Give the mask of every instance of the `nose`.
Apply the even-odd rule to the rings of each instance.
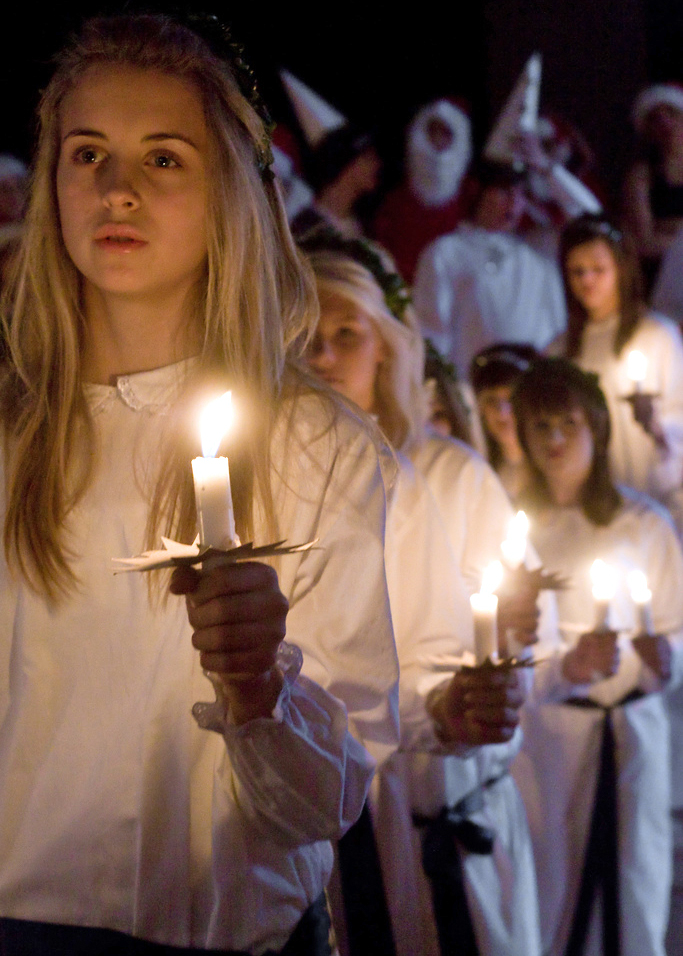
[[[548,436],[548,443],[551,447],[556,448],[562,445],[566,439],[562,429],[558,424],[550,429]]]
[[[328,371],[333,368],[336,362],[336,353],[331,343],[317,334],[312,343],[308,355],[308,363],[311,368],[319,372]]]
[[[111,159],[102,170],[100,183],[103,201],[106,207],[112,210],[117,208],[129,210],[137,208],[140,204],[140,197],[133,180],[132,171],[121,162]]]

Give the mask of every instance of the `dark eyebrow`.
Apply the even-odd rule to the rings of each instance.
[[[181,133],[177,132],[160,132],[144,136],[142,142],[154,142],[172,140],[177,140],[185,143],[197,151],[198,147],[192,139]],[[84,128],[74,128],[64,135],[63,141],[71,137],[82,137],[96,138],[102,140],[107,140],[107,136],[103,133],[94,129]]]

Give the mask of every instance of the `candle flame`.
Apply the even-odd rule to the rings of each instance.
[[[627,373],[630,379],[634,382],[642,383],[645,380],[647,372],[647,358],[640,350],[633,350],[629,352],[627,359]]]
[[[529,528],[529,520],[524,511],[519,510],[509,521],[506,540],[503,542],[501,547],[504,558],[510,567],[515,568],[519,567],[524,560],[527,544],[527,539]]]
[[[500,585],[503,577],[503,568],[500,561],[494,561],[486,567],[483,573],[480,594],[493,594]]]
[[[628,575],[628,585],[632,600],[637,604],[646,604],[651,600],[652,594],[648,586],[647,578],[645,574],[642,570],[631,570]]]
[[[200,422],[200,432],[203,457],[212,458],[216,457],[220,444],[232,421],[232,413],[231,392],[227,391],[221,396],[208,404],[202,412]]]
[[[591,567],[592,593],[595,600],[609,601],[613,598],[616,588],[616,572],[613,568],[600,559],[596,559],[593,563]]]

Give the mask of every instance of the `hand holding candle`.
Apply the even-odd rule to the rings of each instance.
[[[494,592],[501,582],[502,574],[502,566],[499,561],[495,561],[485,569],[482,580],[482,584],[479,592],[471,595],[470,600],[474,622],[474,639],[476,663],[481,666],[489,657],[494,661],[497,657],[497,618],[498,598]]]
[[[229,462],[226,457],[215,457],[225,432],[229,426],[232,416],[231,393],[227,392],[204,408],[201,420],[201,438],[203,457],[193,459],[192,463],[201,546],[225,550],[239,543],[236,535],[230,483]]]
[[[592,631],[582,634],[577,643],[564,657],[563,666],[563,673],[566,679],[575,684],[591,683],[613,675],[617,672],[620,660],[617,633],[609,628],[609,618],[610,604],[616,591],[616,574],[613,568],[599,559],[594,561],[590,571],[596,612],[596,624]]]
[[[655,393],[644,391],[644,383],[647,376],[648,361],[646,356],[638,350],[631,350],[627,357],[626,370],[629,378],[633,384],[633,392],[625,398],[632,406],[634,419],[654,440],[658,447],[664,451],[668,450],[668,444],[664,433],[655,413],[654,399]]]
[[[645,574],[639,570],[632,570],[628,576],[628,582],[630,593],[638,612],[638,633],[632,640],[633,647],[643,661],[660,679],[666,681],[671,677],[672,655],[671,646],[666,636],[656,634],[652,618],[651,599],[652,595]]]

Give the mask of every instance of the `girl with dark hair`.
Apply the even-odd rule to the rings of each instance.
[[[470,368],[470,379],[476,398],[482,428],[487,448],[488,459],[512,501],[516,501],[527,484],[528,478],[528,464],[518,438],[511,400],[513,389],[516,382],[539,354],[532,345],[513,343],[499,343],[482,350],[473,359]]]
[[[672,876],[672,845],[670,805],[669,726],[663,692],[681,675],[683,624],[683,555],[667,513],[643,494],[613,484],[605,451],[610,427],[607,404],[595,377],[563,359],[538,360],[519,382],[513,398],[520,439],[530,462],[532,479],[522,500],[532,523],[530,537],[546,570],[563,578],[567,586],[557,594],[561,637],[547,661],[537,667],[535,694],[523,720],[525,744],[513,770],[525,800],[533,838],[538,876],[543,951],[554,956],[620,952],[625,956],[663,956]],[[615,590],[599,614],[591,586],[590,568],[596,559],[604,561],[616,576]],[[646,576],[647,609],[639,612],[636,600],[642,601],[642,573]],[[605,948],[594,948],[600,927]]]
[[[568,225],[561,236],[560,256],[568,307],[568,332],[547,351],[571,358],[583,369],[597,374],[608,405],[612,426],[609,454],[614,479],[651,495],[675,508],[675,497],[683,480],[683,343],[678,327],[667,318],[647,312],[643,299],[637,257],[627,238],[602,216],[585,214]]]
[[[268,126],[243,63],[216,23],[201,22],[209,37],[162,15],[90,20],[64,52],[42,99],[40,138],[25,233],[3,304],[5,354],[0,371],[3,549],[0,564],[0,949],[5,956],[156,953],[329,954],[324,889],[332,867],[332,843],[360,814],[374,768],[398,743],[393,696],[398,676],[383,561],[384,491],[375,445],[356,417],[306,383],[286,352],[311,326],[318,312],[312,280],[293,243],[269,166]],[[112,559],[159,547],[160,535],[191,543],[198,521],[189,460],[199,453],[197,411],[207,396],[231,388],[243,422],[228,439],[236,529],[242,541],[319,541],[319,547],[271,561],[179,568],[168,578],[112,574]],[[215,696],[211,720],[192,703]],[[214,544],[234,545],[232,532]]]

